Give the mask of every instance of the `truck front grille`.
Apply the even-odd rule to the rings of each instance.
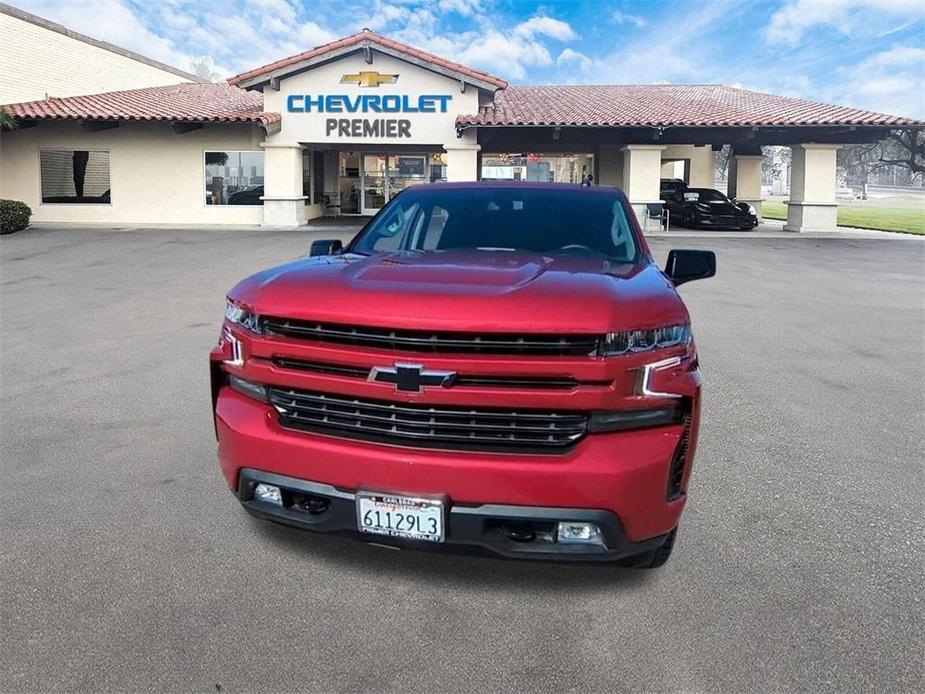
[[[281,426],[341,436],[420,447],[462,449],[554,452],[574,445],[587,432],[588,414],[578,412],[557,412],[530,410],[510,410],[406,404],[297,390],[269,387],[267,391],[271,402],[279,414]]]
[[[432,353],[521,354],[528,355],[594,355],[598,347],[599,335],[569,335],[435,332],[342,325],[263,316],[260,320],[260,328],[266,335],[319,342],[336,343],[405,351]]]
[[[477,375],[458,375],[452,382],[454,387],[548,389],[574,389],[581,385],[606,386],[611,382],[606,380],[594,381],[580,381],[571,377],[538,376],[536,377],[509,375],[499,376]],[[367,367],[363,367],[297,359],[286,357],[275,357],[271,360],[275,366],[293,370],[367,380],[371,370]]]

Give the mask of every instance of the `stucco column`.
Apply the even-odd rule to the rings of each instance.
[[[761,190],[763,155],[743,155],[735,154],[730,157],[729,165],[727,194],[729,198],[734,198],[738,201],[750,204],[756,209],[759,221],[762,217],[762,195]]]
[[[264,226],[283,227],[296,227],[306,224],[305,195],[303,195],[302,146],[297,143],[273,143],[265,141],[261,144],[265,151],[264,207]]]
[[[623,189],[639,219],[643,218],[646,204],[660,202],[661,153],[665,146],[661,145],[627,145],[622,148],[623,156]]]
[[[700,147],[696,146],[692,147],[690,151],[690,175],[689,186],[696,188],[709,188],[711,189],[715,187],[715,154],[710,145]]]
[[[786,203],[788,207],[788,218],[783,230],[798,232],[814,232],[835,231],[837,224],[836,178],[836,146],[829,144],[801,144],[792,147],[790,200]]]
[[[480,148],[474,131],[467,131],[461,137],[444,145],[444,149],[447,154],[447,182],[458,182],[477,181],[479,177],[478,155]]]

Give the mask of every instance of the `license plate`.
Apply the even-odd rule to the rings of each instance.
[[[443,503],[440,501],[393,495],[369,493],[364,492],[357,494],[357,518],[359,530],[366,533],[378,534],[402,538],[440,542],[444,542],[444,522]]]

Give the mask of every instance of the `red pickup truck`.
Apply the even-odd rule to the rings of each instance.
[[[353,535],[382,544],[480,551],[521,559],[620,560],[625,565],[653,568],[664,563],[672,551],[697,439],[701,377],[688,314],[675,286],[715,274],[715,256],[709,251],[671,250],[665,271],[656,266],[625,195],[615,188],[519,183],[424,184],[396,195],[345,248],[337,241],[315,241],[308,257],[252,275],[229,291],[224,325],[210,361],[218,455],[225,478],[245,509],[258,517],[311,530]]]

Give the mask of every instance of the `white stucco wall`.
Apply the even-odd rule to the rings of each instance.
[[[665,147],[658,145],[625,145],[623,149],[623,189],[629,199],[634,205],[659,202],[660,198],[661,154]]]
[[[0,134],[0,198],[22,200],[33,209],[33,222],[81,222],[125,224],[163,223],[174,224],[260,224],[263,220],[262,206],[205,205],[204,150],[235,151],[262,151],[263,130],[256,126],[223,124],[207,125],[201,129],[177,136],[167,123],[123,123],[117,128],[87,134],[77,123],[47,123]],[[105,150],[110,153],[111,204],[45,204],[41,203],[39,157],[40,149]]]
[[[0,12],[0,86],[0,104],[6,104],[43,99],[47,96],[62,97],[172,84],[192,81],[176,74],[15,17]]]
[[[714,152],[710,146],[681,145],[668,145],[662,152],[662,160],[689,160],[689,179],[688,184],[693,187],[713,188],[715,176],[714,167]],[[666,169],[663,165],[662,173],[663,177],[673,177],[674,171]]]

